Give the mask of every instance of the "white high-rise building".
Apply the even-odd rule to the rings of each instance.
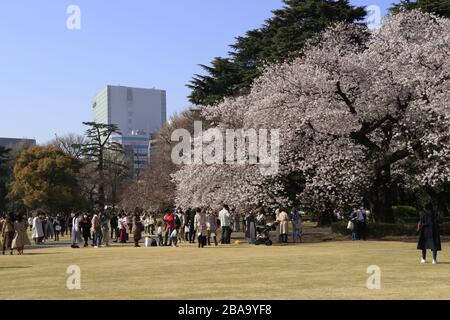
[[[94,121],[98,123],[111,124],[117,125],[123,136],[116,136],[111,139],[122,144],[127,155],[132,157],[134,165],[134,175],[139,175],[148,163],[151,136],[159,131],[166,121],[166,92],[163,90],[136,88],[120,86],[112,86],[108,85],[95,96],[93,102],[93,109]]]

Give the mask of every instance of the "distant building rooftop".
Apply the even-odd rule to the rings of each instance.
[[[36,146],[36,140],[32,139],[18,138],[1,138],[0,136],[0,146],[7,148],[11,148],[22,143],[34,146],[35,144]]]

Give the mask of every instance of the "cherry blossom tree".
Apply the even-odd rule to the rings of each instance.
[[[203,205],[221,201],[238,203],[291,205],[297,200],[318,213],[329,216],[333,211],[349,209],[367,201],[377,221],[394,222],[392,190],[393,184],[398,178],[414,187],[436,187],[449,181],[450,173],[450,101],[450,20],[417,11],[403,12],[387,17],[380,29],[371,33],[362,26],[339,23],[311,43],[300,58],[283,64],[268,66],[254,85],[249,95],[226,100],[215,108],[204,108],[204,116],[219,128],[277,128],[281,130],[280,170],[277,176],[268,178],[261,175],[256,165],[240,166],[185,166],[173,176],[177,187],[177,202],[181,204]],[[288,177],[296,177],[297,188],[286,194]]]

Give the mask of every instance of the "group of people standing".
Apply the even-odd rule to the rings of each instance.
[[[15,248],[17,250],[19,255],[23,255],[24,247],[31,244],[27,234],[28,227],[28,223],[24,216],[20,215],[8,214],[1,222],[2,248],[2,254],[5,255],[6,254],[6,250],[10,250],[10,253],[12,256]]]
[[[32,233],[32,237],[36,245],[37,244],[43,244],[51,239],[55,241],[59,241],[61,236],[63,238],[67,231],[67,219],[62,216],[63,215],[57,214],[55,218],[45,214],[41,211],[38,211],[36,217],[32,218],[33,217],[28,218],[28,225],[31,229]]]
[[[34,244],[41,245],[52,239],[57,241],[66,235],[70,235],[72,248],[110,246],[110,242],[121,243],[127,243],[132,236],[135,247],[139,247],[144,233],[150,237],[156,236],[151,245],[160,246],[177,246],[182,241],[192,244],[197,242],[199,247],[225,245],[231,244],[231,237],[233,232],[244,232],[246,240],[251,244],[255,244],[257,233],[257,226],[265,226],[268,219],[272,216],[275,220],[278,242],[283,243],[288,243],[288,222],[292,221],[294,242],[301,239],[301,216],[298,210],[293,210],[289,215],[282,209],[275,211],[274,215],[269,214],[263,209],[256,211],[249,210],[244,214],[237,213],[236,209],[224,204],[221,210],[216,211],[211,208],[205,208],[185,209],[179,208],[175,210],[167,209],[161,219],[157,214],[145,212],[142,208],[135,208],[131,214],[121,209],[118,214],[114,209],[108,209],[102,212],[86,213],[73,213],[69,216],[58,214],[53,217],[39,210],[34,218],[30,217],[27,221],[23,215],[15,218],[11,215],[7,216],[2,226],[3,244],[3,252],[8,248],[18,248],[19,252],[23,252],[23,247],[29,244],[27,230],[29,226]]]
[[[352,239],[353,241],[362,240],[366,240],[366,233],[368,217],[368,212],[364,207],[360,207],[362,208],[356,209],[351,213],[350,217],[350,221],[348,227],[352,232]]]

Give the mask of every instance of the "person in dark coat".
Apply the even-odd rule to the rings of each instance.
[[[431,250],[433,253],[433,264],[437,264],[437,252],[442,250],[441,245],[440,233],[439,228],[439,218],[435,213],[433,209],[433,205],[430,203],[425,206],[424,210],[421,215],[420,221],[418,227],[420,232],[420,236],[418,246],[418,250],[422,250],[422,263],[426,263],[427,250]]]
[[[88,242],[90,238],[91,232],[91,226],[92,228],[91,220],[87,214],[85,214],[82,219],[80,223],[81,232],[84,239],[84,247],[88,247],[89,246]]]
[[[118,242],[119,235],[118,226],[118,217],[114,212],[110,220],[110,226],[111,228],[110,233],[111,231],[110,238],[115,240],[114,241],[114,242]]]

